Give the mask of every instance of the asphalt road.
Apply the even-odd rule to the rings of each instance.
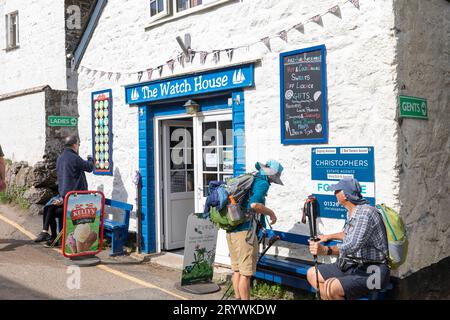
[[[110,258],[105,251],[100,256],[102,261],[101,265],[95,267],[75,268],[66,266],[65,259],[59,250],[46,248],[41,244],[35,244],[31,239],[40,231],[41,217],[30,217],[26,213],[0,204],[0,299],[7,300],[23,299],[28,300],[66,299],[87,300],[97,299],[120,300],[179,300],[220,299],[221,293],[199,296],[180,291],[175,288],[175,284],[180,280],[180,271],[167,268],[146,262],[142,262],[129,257]]]

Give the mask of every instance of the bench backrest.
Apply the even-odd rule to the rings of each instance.
[[[291,233],[278,231],[270,229],[266,229],[266,231],[269,237],[271,237],[274,235],[278,235],[279,236],[281,241],[283,241],[304,245],[309,245],[309,241],[310,237],[309,236]],[[329,246],[334,246],[340,242],[334,241],[330,241],[323,244]]]
[[[133,205],[126,203],[106,198],[105,201],[105,205],[107,205],[111,207],[120,209],[124,211],[123,219],[122,223],[126,225],[126,230],[128,230],[129,226],[129,224],[130,214],[133,209]]]

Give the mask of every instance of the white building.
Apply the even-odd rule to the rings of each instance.
[[[46,125],[49,116],[77,116],[77,83],[76,74],[70,68],[66,54],[73,51],[79,40],[90,12],[94,0],[72,0],[58,1],[42,0],[36,1],[0,0],[0,107],[0,128],[1,144],[7,158],[15,162],[26,161],[32,166],[37,162],[43,160],[44,155],[51,159],[59,152],[62,137],[71,132],[75,132],[77,128],[51,128]]]
[[[449,65],[449,26],[450,6],[448,1],[388,0],[375,1],[219,0],[206,1],[164,0],[105,1],[96,2],[106,6],[91,16],[98,24],[89,28],[76,52],[75,66],[78,72],[78,104],[81,153],[98,155],[97,174],[88,178],[91,189],[102,189],[107,197],[135,204],[136,192],[132,180],[136,169],[143,175],[142,201],[143,205],[142,237],[144,253],[159,252],[183,247],[187,215],[193,211],[201,211],[208,181],[254,169],[255,162],[276,159],[286,168],[283,174],[284,187],[272,185],[266,203],[278,214],[277,230],[297,234],[307,234],[307,228],[299,223],[304,199],[310,194],[328,193],[319,190],[312,155],[312,147],[365,147],[373,153],[373,172],[366,195],[399,210],[408,228],[410,243],[408,259],[397,274],[403,277],[449,257],[449,220],[448,216],[450,176]],[[428,105],[428,121],[399,117],[399,95],[424,97]],[[292,76],[293,71],[287,68],[289,63],[307,63],[307,70],[317,71],[311,61],[326,71],[323,78],[311,79]],[[337,217],[321,217],[320,231],[326,233],[339,230],[345,222]],[[191,37],[192,61],[180,60],[181,49],[176,37],[184,38],[186,33]],[[294,99],[300,104],[306,100],[323,101],[317,110],[302,110],[285,102]],[[217,262],[227,263],[226,244],[223,235],[219,238]],[[306,114],[317,120],[313,135],[319,138],[312,143],[308,139]],[[315,60],[302,60],[299,51],[313,47],[320,56]],[[184,106],[189,99],[199,103],[199,112],[188,114]],[[275,249],[281,255],[297,256],[300,251],[279,246]],[[304,95],[311,86],[309,81],[322,86],[313,97]],[[65,88],[65,78],[52,77],[55,82],[46,82],[56,88]],[[42,55],[50,59],[55,52],[47,44]],[[64,59],[57,58],[54,68],[64,69]],[[288,134],[299,135],[298,141],[289,141]],[[11,12],[5,9],[5,0],[0,5],[0,13]],[[290,114],[285,110],[294,110],[301,120]],[[2,86],[8,81],[2,69]],[[27,87],[38,85],[29,78]],[[282,69],[288,77],[280,79]],[[23,65],[22,76],[29,70]]]

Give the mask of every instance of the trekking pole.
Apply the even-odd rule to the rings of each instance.
[[[305,202],[304,207],[304,215],[302,221],[305,224],[305,217],[308,217],[308,220],[310,232],[310,241],[316,242],[320,240],[317,237],[317,232],[316,223],[317,213],[314,209],[317,205],[315,196],[308,196],[308,198]],[[317,300],[320,300],[320,288],[319,281],[318,262],[317,255],[313,255],[315,271],[316,273],[316,283],[317,287],[315,296]]]

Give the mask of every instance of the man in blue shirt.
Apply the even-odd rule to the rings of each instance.
[[[80,142],[77,136],[71,135],[65,139],[65,148],[61,155],[58,157],[56,166],[57,170],[57,175],[59,196],[52,199],[49,202],[45,207],[43,221],[43,231],[39,234],[35,240],[35,242],[46,242],[47,247],[52,244],[57,235],[56,226],[56,219],[57,217],[61,218],[63,214],[63,204],[66,194],[72,191],[77,191],[88,190],[88,186],[85,172],[92,172],[94,168],[94,163],[92,157],[88,156],[87,162],[78,155],[80,144]],[[49,226],[51,230],[51,236],[48,232]]]
[[[258,240],[249,241],[248,239],[256,239],[254,224],[253,219],[243,223],[227,233],[227,240],[230,253],[231,265],[233,272],[233,276],[232,280],[236,299],[249,300],[250,296],[250,284],[251,278],[256,272],[256,267],[258,248]],[[255,167],[259,171],[256,175],[250,191],[243,203],[243,208],[254,211],[258,215],[260,215],[260,222],[265,226],[264,215],[270,216],[271,224],[275,224],[277,220],[275,213],[270,209],[265,206],[265,200],[271,183],[283,184],[280,178],[283,168],[276,160],[269,160],[265,165],[258,162]]]

